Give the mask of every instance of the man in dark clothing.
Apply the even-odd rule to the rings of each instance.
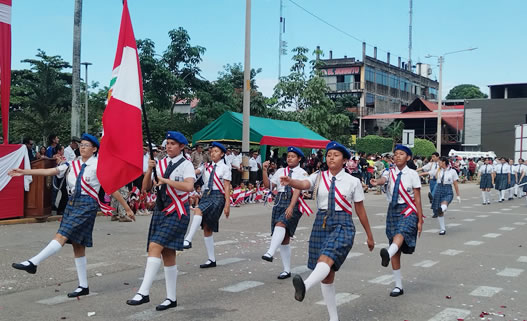
[[[26,137],[26,138],[23,139],[23,144],[25,144],[28,150],[28,154],[30,162],[36,160],[35,153],[34,155],[33,148],[33,144],[34,144],[33,140],[30,139]]]

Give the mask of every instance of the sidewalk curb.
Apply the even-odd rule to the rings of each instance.
[[[25,224],[38,223],[53,222],[60,221],[62,217],[61,215],[55,215],[53,216],[44,217],[38,218],[22,218],[14,219],[0,220],[0,226],[3,225],[8,225]],[[105,215],[101,212],[97,212],[97,216],[103,216]]]

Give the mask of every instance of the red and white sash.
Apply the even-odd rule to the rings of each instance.
[[[302,214],[306,214],[308,216],[311,214],[313,214],[313,212],[306,202],[303,198],[302,191],[299,196],[298,201],[299,210]],[[288,166],[284,168],[284,172],[285,176],[289,176],[290,171],[290,167]],[[292,189],[291,187],[292,191],[294,191],[293,187]]]
[[[185,208],[184,203],[188,201],[188,192],[181,195],[178,195],[175,189],[166,183],[167,195],[172,199],[172,203],[163,210],[163,212],[166,212],[166,216],[171,214],[176,210],[180,220],[182,215],[188,215]],[[167,158],[165,158],[159,162],[160,174],[163,177],[165,173],[168,166],[167,162]]]
[[[350,202],[344,197],[338,189],[336,185],[335,186],[335,203],[341,207],[341,209],[351,215],[352,215],[352,206]],[[322,182],[323,181],[329,193],[330,187],[329,171],[325,171],[321,173]]]
[[[97,192],[92,186],[88,184],[84,178],[85,177],[81,177],[81,189],[86,192],[89,196],[96,200],[101,209],[102,212],[107,216],[112,216],[112,210],[115,210],[115,208],[101,202],[98,196]],[[72,166],[74,173],[76,180],[81,170],[81,162],[82,161],[78,160],[72,162]]]
[[[416,213],[417,215],[417,208],[414,201],[404,187],[401,179],[399,186],[399,194],[403,199],[407,206],[402,212],[401,214],[405,216],[406,217],[412,214],[412,213]],[[395,187],[396,176],[395,178],[395,169],[391,169],[390,171],[391,175],[392,183]]]
[[[224,188],[223,184],[219,178],[216,172],[214,172],[214,176],[213,180],[214,184],[222,194],[225,194]],[[212,173],[213,169],[213,165],[211,164],[207,164],[206,167],[207,172],[209,173],[209,178]]]

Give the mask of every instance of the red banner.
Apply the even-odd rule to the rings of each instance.
[[[11,74],[11,8],[12,0],[0,0],[0,103],[1,107],[2,123],[4,144],[8,144],[9,140],[8,134],[9,124],[9,110],[10,96]]]

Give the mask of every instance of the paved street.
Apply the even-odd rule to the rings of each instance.
[[[140,284],[146,262],[145,243],[150,217],[139,217],[135,223],[112,222],[106,217],[97,217],[94,233],[94,247],[87,251],[89,284],[92,294],[79,300],[66,298],[66,294],[78,286],[71,246],[65,246],[59,254],[43,262],[35,276],[12,269],[10,264],[30,258],[49,242],[58,228],[59,222],[22,225],[0,226],[0,320],[174,320],[328,320],[319,286],[311,289],[302,303],[294,300],[291,279],[280,281],[275,277],[283,270],[278,252],[272,264],[259,259],[266,250],[270,240],[270,208],[260,204],[231,209],[231,219],[221,219],[220,233],[215,234],[218,268],[202,270],[197,267],[207,259],[202,236],[198,234],[193,241],[193,249],[179,254],[177,261],[180,273],[178,280],[178,307],[164,312],[155,312],[155,306],[165,299],[165,287],[162,268],[150,293],[151,303],[136,307],[127,306],[124,302],[133,296]],[[365,204],[377,247],[373,253],[368,252],[362,227],[355,216],[357,232],[353,249],[335,280],[340,320],[480,320],[481,312],[489,312],[486,318],[494,320],[523,320],[527,318],[527,272],[527,210],[525,199],[481,206],[479,189],[473,184],[461,184],[462,205],[453,202],[447,214],[447,235],[439,237],[437,220],[433,219],[426,200],[424,233],[418,241],[416,253],[402,257],[405,295],[392,299],[388,294],[393,286],[390,268],[381,268],[378,248],[385,247],[387,242],[384,230],[386,203],[384,196],[368,193]],[[313,217],[303,217],[293,243],[292,258],[293,271],[307,277],[309,273],[306,267],[308,242]],[[426,198],[427,186],[421,195]]]

